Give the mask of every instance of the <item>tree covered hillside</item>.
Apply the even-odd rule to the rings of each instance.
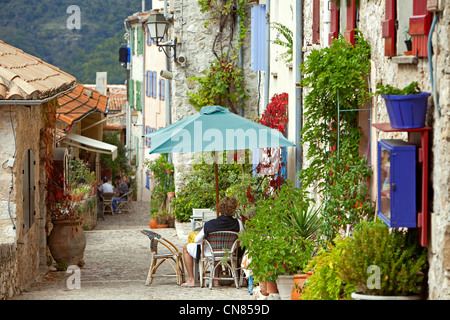
[[[126,78],[125,70],[118,61],[118,51],[120,46],[126,43],[124,36],[125,32],[124,21],[130,15],[141,10],[141,0],[0,0],[0,39],[5,42],[58,67],[76,77],[78,83],[95,83],[96,72],[108,72],[108,84],[123,84]],[[77,21],[73,11],[67,12],[68,6],[77,6],[80,10],[79,14],[80,28],[69,29],[67,24],[72,25]]]

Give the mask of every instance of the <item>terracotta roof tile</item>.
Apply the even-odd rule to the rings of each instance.
[[[57,119],[58,119],[70,125],[75,122],[80,120],[87,115],[94,112],[106,113],[108,102],[108,97],[102,95],[97,91],[86,87],[78,83],[77,86],[71,90],[62,94],[58,98],[58,102],[60,106],[57,110]]]
[[[74,77],[58,68],[47,63],[38,58],[28,54],[19,49],[9,45],[0,40],[0,99],[23,100],[37,100],[46,98],[71,87],[76,82]]]

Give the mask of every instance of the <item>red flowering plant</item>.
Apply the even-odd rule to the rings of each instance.
[[[77,218],[75,208],[72,202],[71,196],[66,191],[67,187],[62,174],[57,174],[53,164],[53,154],[54,132],[56,121],[56,110],[58,107],[57,99],[55,99],[46,103],[41,106],[41,113],[44,126],[41,132],[40,140],[41,154],[41,158],[44,164],[45,176],[46,185],[45,186],[45,202],[47,209],[47,213],[51,221],[60,220],[75,219]]]
[[[288,93],[282,93],[280,94],[276,94],[272,97],[270,102],[258,122],[273,129],[279,130],[281,133],[285,134],[287,126],[288,118],[287,110],[288,104]],[[279,190],[286,181],[281,173],[281,169],[286,165],[282,160],[281,155],[281,148],[266,148],[264,151],[264,156],[262,162],[261,160],[256,169],[258,173],[265,174],[270,176],[269,183],[270,187],[274,190]]]
[[[285,164],[282,160],[281,153],[281,148],[265,148],[262,153],[260,161],[255,170],[259,174],[255,176],[249,174],[241,176],[227,192],[227,193],[238,198],[240,206],[239,211],[242,216],[251,219],[256,213],[256,205],[258,201],[267,199],[271,193],[280,189],[282,185],[286,183],[284,176],[280,173]],[[257,122],[273,129],[278,130],[284,134],[288,120],[287,110],[288,102],[288,93],[283,93],[274,95],[271,100],[266,109]]]
[[[79,218],[76,208],[77,204],[72,201],[72,197],[68,191],[69,189],[66,183],[62,174],[56,174],[47,176],[46,193],[45,200],[48,212],[52,221],[59,220],[75,220]],[[51,172],[54,171],[54,167],[52,166]]]

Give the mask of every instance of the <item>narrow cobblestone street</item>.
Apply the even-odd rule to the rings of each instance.
[[[254,300],[245,287],[237,289],[233,286],[225,286],[213,287],[213,289],[196,287],[188,288],[177,286],[175,277],[156,277],[151,286],[145,286],[149,263],[149,239],[139,231],[149,228],[148,224],[149,218],[148,210],[149,204],[145,202],[133,202],[133,213],[129,214],[106,215],[105,220],[98,220],[97,226],[94,230],[85,232],[87,243],[84,256],[85,266],[81,268],[81,289],[68,289],[67,279],[72,275],[63,271],[51,272],[45,277],[12,300],[156,300]],[[188,238],[179,238],[175,228],[159,229],[157,232],[174,244],[180,251]],[[156,274],[172,273],[172,269],[166,261],[158,270]]]

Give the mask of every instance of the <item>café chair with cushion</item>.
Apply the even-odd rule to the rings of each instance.
[[[201,287],[205,286],[206,272],[209,272],[209,288],[212,289],[213,281],[217,279],[224,280],[234,280],[237,289],[239,288],[238,267],[237,268],[239,241],[237,232],[227,231],[221,231],[217,232],[210,232],[203,242],[201,256],[199,264],[200,282]],[[215,269],[222,266],[230,271],[232,277],[226,278],[221,277],[216,279],[215,274]]]

